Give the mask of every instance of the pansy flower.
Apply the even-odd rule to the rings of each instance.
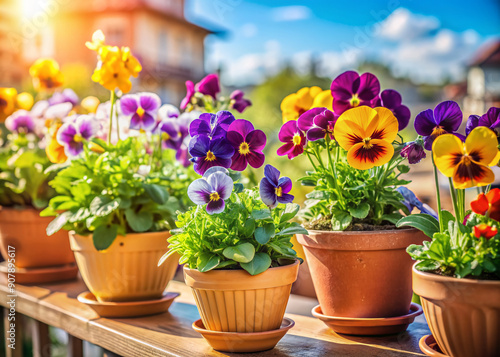
[[[316,86],[311,87],[306,87],[302,88],[298,91],[287,96],[282,100],[280,107],[282,111],[282,115],[283,123],[292,120],[297,120],[303,113],[312,108],[315,99],[322,91],[321,87]]]
[[[240,113],[243,113],[247,107],[252,105],[252,102],[249,100],[244,98],[244,92],[240,90],[234,90],[230,95],[230,103],[231,107]]]
[[[182,128],[180,124],[177,119],[172,119],[170,118],[162,120],[159,124],[159,131],[161,136],[162,144],[163,148],[167,148],[177,150],[179,149],[184,139],[187,128]]]
[[[155,128],[156,122],[156,115],[161,104],[159,96],[153,93],[143,93],[123,96],[120,101],[121,113],[126,116],[131,116],[130,125],[130,129],[138,130],[151,131]]]
[[[459,128],[462,122],[462,111],[456,102],[450,101],[446,101],[437,105],[434,111],[430,109],[423,111],[416,116],[414,123],[415,130],[420,135],[424,136],[424,146],[426,150],[431,150],[433,142],[438,136],[449,133],[455,135],[463,140],[464,136],[456,132]]]
[[[188,149],[189,153],[192,157],[191,161],[194,163],[194,169],[198,174],[203,175],[210,167],[219,166],[226,168],[230,168],[232,161],[231,159],[234,154],[234,147],[224,138],[211,139],[205,135],[196,135],[190,140]]]
[[[26,92],[22,92],[17,95],[16,100],[16,106],[20,109],[29,110],[33,107],[34,103],[34,99],[32,95],[30,93]]]
[[[472,211],[483,216],[487,216],[492,219],[500,222],[500,189],[496,188],[491,190],[486,194],[480,193],[475,200],[471,202],[471,207]]]
[[[187,81],[185,82],[186,88],[186,95],[182,100],[180,105],[180,109],[183,110],[185,110],[190,102],[192,98],[195,93],[194,84],[192,81]]]
[[[408,107],[402,105],[402,97],[398,91],[390,89],[388,89],[381,92],[379,96],[372,102],[372,107],[384,107],[392,111],[398,121],[400,131],[407,127],[411,116],[411,113]]]
[[[440,135],[434,142],[432,149],[436,166],[446,177],[452,177],[454,186],[459,189],[463,189],[478,186],[484,186],[490,184],[494,181],[494,172],[487,166],[492,166],[497,164],[499,160],[499,152],[497,146],[497,137],[493,131],[485,127],[477,127],[471,131],[464,142],[454,135],[450,134]]]
[[[340,116],[335,125],[334,132],[335,138],[341,147],[347,151],[347,160],[350,165],[357,169],[364,170],[369,169],[375,166],[381,166],[387,163],[392,157],[394,153],[394,149],[392,143],[396,137],[398,132],[398,122],[396,118],[390,110],[386,108],[380,107],[372,109],[366,106],[362,106],[346,111]]]
[[[33,80],[33,84],[34,88],[38,91],[43,90],[51,90],[56,88],[62,86],[63,82],[63,75],[61,71],[58,63],[54,59],[48,58],[41,58],[36,60],[29,70],[30,75]]]
[[[371,102],[377,97],[380,92],[380,84],[376,76],[370,73],[365,73],[360,76],[356,71],[346,71],[334,79],[331,85],[331,93],[333,97],[333,110],[335,114],[340,115],[346,111],[346,110],[360,106],[371,106]]]
[[[0,122],[2,122],[10,115],[14,112],[15,108],[17,94],[17,90],[14,88],[0,88]]]
[[[77,95],[72,89],[68,88],[67,88],[60,92],[55,92],[52,96],[52,97],[48,99],[48,101],[51,106],[54,105],[64,103],[71,103],[73,107],[74,106],[78,104],[79,100],[78,96]]]
[[[233,188],[233,180],[228,176],[227,171],[218,167],[214,167],[206,171],[203,177],[192,182],[188,188],[187,193],[190,199],[197,205],[207,205],[206,208],[207,213],[211,215],[221,213],[224,211],[225,206],[225,202],[231,195]]]
[[[238,119],[231,123],[228,129],[227,135],[227,139],[234,149],[234,154],[232,158],[232,163],[230,169],[238,171],[243,171],[247,166],[247,164],[254,168],[258,168],[262,166],[265,160],[265,156],[262,152],[266,144],[266,136],[262,130],[255,130],[251,122],[243,119]]]
[[[227,111],[220,111],[215,114],[211,113],[204,113],[199,116],[199,118],[192,121],[189,128],[189,134],[193,137],[197,135],[205,135],[213,139],[218,138],[225,137],[228,129],[230,125],[235,119],[231,112]]]
[[[59,144],[64,146],[66,155],[69,157],[78,157],[83,151],[84,141],[88,141],[98,133],[99,129],[99,124],[95,117],[90,115],[81,115],[76,118],[76,121],[63,124],[57,132],[57,140]]]
[[[486,224],[482,223],[473,227],[473,229],[475,237],[479,239],[479,238],[483,237],[488,240],[489,239],[490,239],[498,234],[498,229],[495,227],[490,226]]]
[[[431,207],[426,204],[422,203],[416,196],[413,191],[412,191],[406,187],[402,186],[397,188],[397,190],[403,197],[402,203],[407,207],[410,213],[412,212],[414,208],[417,208],[421,213],[431,215],[437,219],[438,215]]]
[[[333,135],[335,123],[337,118],[333,112],[324,107],[322,108],[314,108],[309,110],[300,116],[297,122],[298,127],[301,131],[306,132],[307,141],[314,141],[324,139],[328,134],[332,140],[334,137]]]
[[[482,115],[483,116],[473,115],[469,116],[466,126],[466,136],[476,127],[481,126],[487,127],[495,131],[498,136],[500,133],[500,108],[491,107],[486,114]]]
[[[266,165],[264,171],[264,176],[260,183],[259,190],[262,201],[271,208],[276,207],[280,203],[286,204],[293,202],[294,196],[288,193],[292,188],[292,182],[290,178],[286,177],[280,178],[280,171],[270,165]]]
[[[421,139],[410,143],[403,148],[400,153],[401,157],[407,158],[410,165],[411,164],[415,164],[419,163],[422,159],[426,158],[426,154],[424,149],[422,140]]]
[[[282,156],[287,155],[290,160],[296,157],[304,152],[304,148],[306,144],[306,138],[304,134],[298,127],[297,121],[292,120],[285,123],[281,128],[279,134],[279,140],[284,143],[277,151],[278,156]]]
[[[201,93],[205,95],[208,95],[216,99],[216,95],[220,92],[220,88],[219,79],[217,74],[210,74],[205,77],[198,83],[194,86],[195,91]]]
[[[6,128],[12,132],[18,133],[22,133],[26,134],[34,132],[36,124],[32,116],[29,111],[23,110],[18,110],[13,114],[6,119],[5,124]]]

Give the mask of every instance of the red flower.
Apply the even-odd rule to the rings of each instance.
[[[486,194],[482,193],[478,195],[477,199],[471,202],[471,207],[472,211],[478,214],[485,216],[487,215],[490,218],[497,221],[500,221],[500,189],[493,189]]]
[[[498,229],[495,227],[487,226],[489,225],[482,223],[484,224],[480,224],[473,227],[474,229],[474,233],[475,237],[479,239],[479,238],[483,237],[487,239],[489,239],[493,237],[498,234]]]

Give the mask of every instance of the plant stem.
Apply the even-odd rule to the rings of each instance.
[[[451,193],[454,210],[456,220],[457,224],[460,224],[462,219],[463,222],[463,217],[462,217],[461,221],[459,216],[460,214],[459,208],[457,200],[457,193],[455,187],[454,189],[452,178],[449,178],[450,193]]]
[[[325,138],[326,142],[328,157],[329,163],[329,168],[333,176],[333,178],[334,186],[337,192],[338,196],[338,200],[340,203],[343,208],[344,206],[343,201],[343,197],[342,192],[338,184],[337,178],[336,167],[333,162],[331,154],[331,147],[330,145],[332,142],[329,136],[329,134],[327,134],[326,139]]]
[[[114,90],[111,90],[111,96],[110,100],[111,104],[110,114],[109,123],[108,136],[107,141],[108,145],[111,144],[112,128],[113,119],[114,107],[116,100],[116,95]]]
[[[313,161],[310,155],[309,151],[305,151],[306,154],[313,167],[316,172],[318,171],[317,168],[317,167]]]
[[[444,229],[443,224],[444,223],[442,218],[441,199],[440,192],[438,175],[437,168],[434,162],[434,157],[432,154],[432,160],[434,172],[434,176],[436,189],[437,202],[438,214],[439,225],[440,229],[440,233],[443,233]]]

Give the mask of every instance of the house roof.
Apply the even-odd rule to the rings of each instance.
[[[485,66],[496,67],[500,67],[500,39],[495,39],[488,42],[480,48],[475,54],[469,64],[469,66],[478,66],[482,67]]]

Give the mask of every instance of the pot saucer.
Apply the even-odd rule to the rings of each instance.
[[[206,330],[201,319],[199,319],[192,324],[193,329],[201,334],[207,341],[210,346],[215,350],[225,352],[235,352],[239,353],[246,352],[258,352],[272,349],[295,324],[293,320],[285,317],[279,329],[267,331],[246,333],[240,332],[225,332],[209,330]]]
[[[386,318],[359,318],[339,317],[327,316],[322,313],[320,305],[316,306],[312,310],[313,317],[314,316],[322,321],[335,332],[344,334],[364,336],[370,336],[396,334],[405,331],[410,323],[414,321],[415,317],[423,313],[422,307],[416,303],[412,303],[408,314],[401,316]]]
[[[174,299],[180,295],[179,293],[165,292],[161,298],[151,300],[124,302],[99,302],[91,292],[85,291],[77,296],[78,301],[89,306],[96,311],[97,314],[102,317],[115,318],[134,317],[152,315],[162,313],[167,311]]]
[[[421,338],[419,342],[419,346],[421,350],[425,355],[433,357],[449,357],[443,353],[442,352],[437,343],[432,335],[426,335]]]
[[[8,279],[10,278],[9,274],[14,275],[16,283],[23,284],[42,284],[75,279],[78,273],[78,268],[75,263],[57,266],[30,268],[16,268],[14,273],[8,271],[8,263],[4,261],[5,262],[0,263],[0,273],[4,274]]]

